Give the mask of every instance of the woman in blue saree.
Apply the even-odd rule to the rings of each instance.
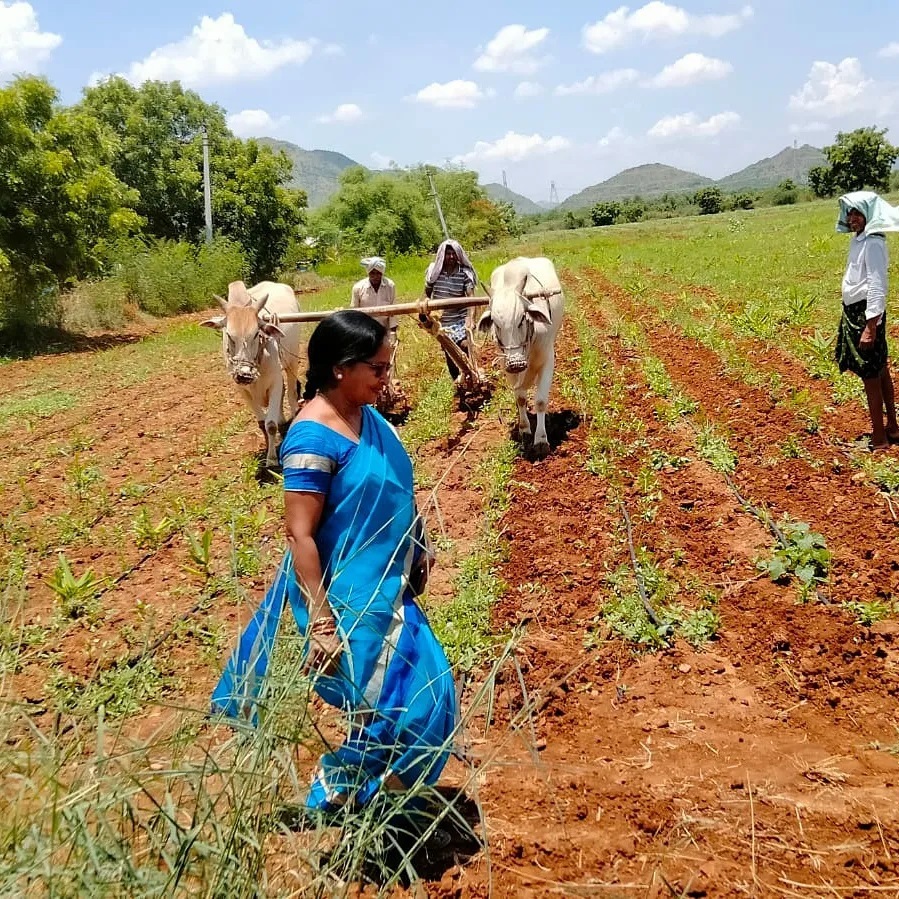
[[[256,724],[267,669],[282,612],[288,603],[306,640],[306,665],[314,675],[314,689],[326,702],[346,712],[350,731],[343,745],[322,755],[306,802],[308,810],[334,811],[350,803],[361,807],[381,789],[396,790],[436,782],[450,751],[456,712],[455,688],[446,655],[413,597],[423,589],[431,559],[415,504],[411,460],[392,427],[371,407],[390,375],[391,350],[383,325],[361,311],[349,310],[334,314],[317,325],[308,345],[309,368],[303,407],[281,446],[288,550],[260,608],[245,630],[212,697],[213,711]]]

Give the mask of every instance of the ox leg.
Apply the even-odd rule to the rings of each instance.
[[[554,367],[554,350],[551,349],[538,378],[535,395],[536,427],[534,439],[534,452],[541,459],[551,452],[546,429],[546,414]]]
[[[291,422],[296,415],[299,409],[298,394],[298,371],[297,367],[287,367],[283,372],[286,383],[287,401],[287,408],[286,421]]]
[[[279,428],[283,418],[282,409],[284,387],[280,370],[269,394],[265,419],[265,425],[267,444],[266,467],[270,469],[278,467],[278,455],[277,451],[279,434]]]
[[[515,389],[515,394],[518,413],[518,423],[517,427],[519,440],[530,437],[531,433],[530,422],[528,416],[528,390],[521,382]]]

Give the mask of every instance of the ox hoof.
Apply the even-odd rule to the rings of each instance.
[[[547,442],[541,442],[539,443],[535,442],[532,449],[532,453],[535,458],[540,459],[546,458],[550,454],[551,450],[550,444]]]

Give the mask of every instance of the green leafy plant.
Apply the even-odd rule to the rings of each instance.
[[[186,570],[207,580],[211,574],[211,560],[212,530],[207,528],[199,537],[190,531],[184,533],[191,559],[196,567],[185,566]]]
[[[49,580],[49,585],[55,596],[63,615],[70,619],[82,618],[93,619],[97,617],[100,609],[98,595],[103,586],[102,581],[98,579],[90,568],[76,578],[64,553],[59,553],[57,567]]]
[[[709,422],[699,428],[696,434],[696,445],[699,456],[715,470],[720,472],[729,474],[735,471],[737,464],[737,456],[730,447],[726,438],[715,430],[714,425]]]
[[[805,589],[805,597],[809,596],[814,584],[826,582],[829,572],[831,554],[827,548],[824,537],[819,533],[812,531],[807,523],[793,520],[786,516],[777,525],[784,537],[785,545],[778,543],[770,558],[757,560],[758,569],[764,572],[774,581],[788,581],[795,577],[800,581]]]
[[[143,549],[155,549],[162,545],[171,535],[176,527],[175,522],[167,516],[163,516],[159,521],[154,524],[146,507],[142,507],[132,524],[132,529],[137,547]]]
[[[845,608],[854,614],[859,624],[868,627],[890,616],[893,611],[891,606],[880,600],[870,600],[868,601],[848,601],[844,603]]]

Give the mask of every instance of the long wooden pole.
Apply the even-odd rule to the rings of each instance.
[[[432,300],[422,299],[417,301],[365,308],[360,310],[372,316],[386,316],[402,314],[427,314],[432,311],[468,307],[479,307],[488,305],[490,301],[488,297],[462,297]],[[343,311],[346,306],[339,309],[279,314],[279,321],[287,323],[321,321],[337,311]]]

